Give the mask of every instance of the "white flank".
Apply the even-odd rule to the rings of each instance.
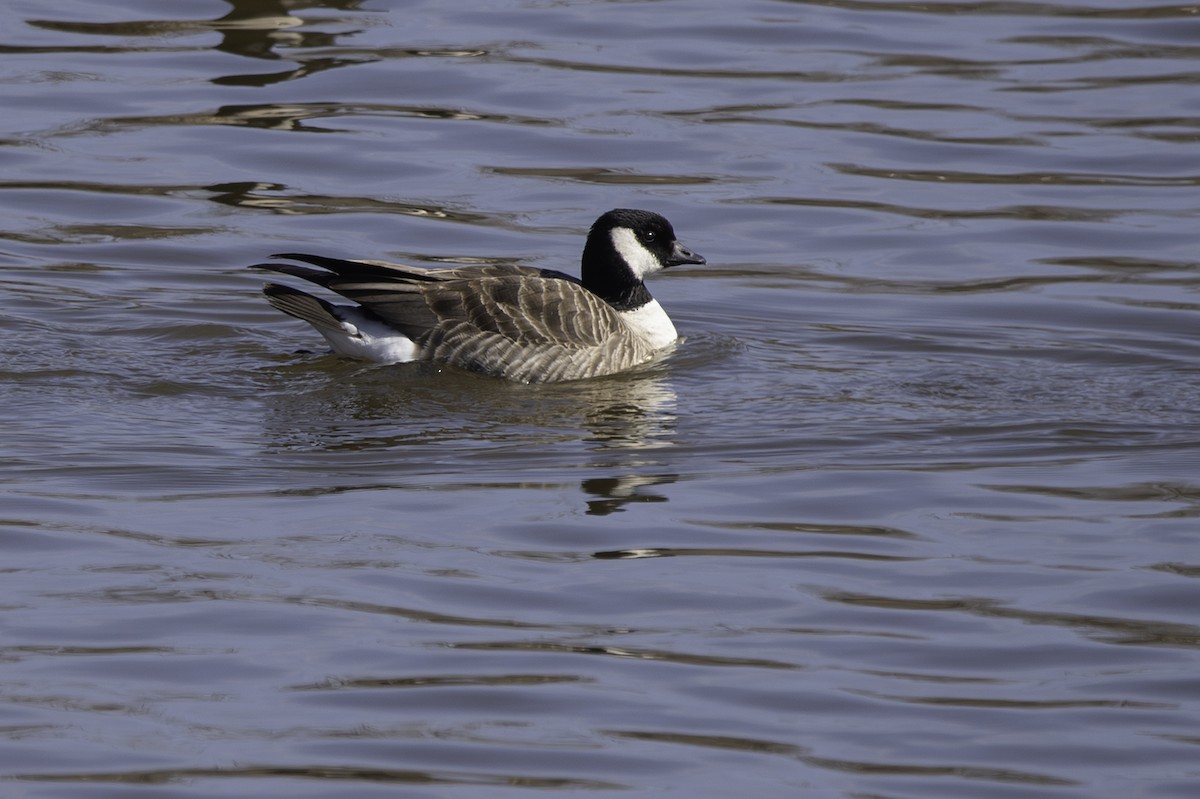
[[[657,300],[651,301],[633,310],[618,312],[621,319],[629,326],[636,336],[646,342],[655,349],[661,349],[675,344],[678,340],[677,330]]]
[[[660,271],[663,267],[657,256],[639,242],[634,231],[626,227],[618,227],[610,230],[610,239],[616,251],[628,265],[634,274],[639,280],[651,273]]]
[[[348,356],[384,364],[412,361],[417,358],[417,345],[410,339],[391,327],[368,316],[355,307],[345,306],[336,306],[344,334],[321,328],[317,328],[336,352]]]

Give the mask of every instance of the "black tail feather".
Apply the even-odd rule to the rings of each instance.
[[[324,329],[344,334],[346,330],[337,313],[335,306],[324,300],[302,291],[281,284],[269,283],[263,287],[263,292],[270,304],[284,313],[307,322],[319,330]]]
[[[300,278],[325,287],[329,286],[330,281],[336,279],[337,275],[328,271],[293,264],[262,263],[253,265],[247,268],[265,270],[285,274]]]

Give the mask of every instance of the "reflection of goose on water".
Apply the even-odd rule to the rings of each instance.
[[[705,259],[681,245],[667,219],[648,211],[617,209],[603,214],[592,227],[583,250],[581,280],[556,271],[512,265],[427,269],[378,261],[358,261],[299,254],[277,256],[313,265],[261,264],[255,267],[309,280],[358,303],[354,306],[336,305],[297,289],[272,282],[263,289],[270,303],[281,311],[310,323],[338,353],[384,364],[420,360],[443,363],[520,382],[552,382],[613,374],[643,364],[676,343],[679,335],[666,313],[645,288],[644,277],[672,265],[705,263]]]

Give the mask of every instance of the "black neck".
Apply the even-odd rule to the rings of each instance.
[[[582,260],[581,279],[582,285],[619,311],[627,311],[641,307],[653,299],[642,281],[634,276],[625,262],[615,251],[607,240],[597,242],[594,236],[589,238],[585,246]]]

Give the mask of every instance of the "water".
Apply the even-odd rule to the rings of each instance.
[[[1124,2],[520,2],[22,2],[0,8],[0,334],[0,794],[6,797],[488,797],[545,795],[827,797],[1194,797],[1200,785],[1200,432],[1200,287],[1195,190],[1200,180],[1200,16],[1195,5]],[[688,339],[669,359],[633,374],[574,384],[522,387],[415,366],[368,368],[322,354],[314,332],[268,308],[247,265],[286,250],[426,263],[511,261],[573,270],[590,221],[615,205],[658,209],[710,265],[673,269],[650,286]]]

